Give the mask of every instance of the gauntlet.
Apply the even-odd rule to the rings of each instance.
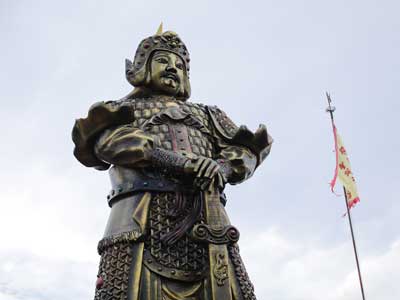
[[[152,162],[153,166],[161,170],[165,174],[171,174],[177,176],[189,175],[194,181],[195,186],[201,190],[206,190],[214,185],[221,189],[223,189],[231,172],[231,169],[229,163],[223,160],[215,161],[209,158],[195,155],[191,153],[178,153],[158,148],[157,148],[148,152],[149,158]]]

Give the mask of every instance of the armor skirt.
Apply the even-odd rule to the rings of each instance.
[[[139,226],[133,231],[115,234],[99,242],[99,252],[101,256],[100,265],[96,285],[95,300],[228,300],[255,300],[254,289],[250,281],[239,253],[239,249],[236,243],[230,243],[217,246],[227,254],[227,260],[222,254],[222,259],[212,251],[209,244],[197,241],[190,235],[190,230],[184,233],[178,240],[171,243],[164,242],[162,238],[184,224],[188,213],[193,210],[195,201],[189,195],[185,200],[181,200],[177,209],[177,194],[172,192],[155,192],[138,195],[130,199],[121,200],[113,205],[113,210],[109,223],[118,224],[119,228],[132,228],[121,221],[125,215],[134,220],[140,225],[140,219],[145,220],[145,226]],[[140,209],[130,210],[126,203],[141,203]],[[218,299],[212,290],[224,285],[223,294],[219,294]],[[201,212],[194,224],[204,224],[204,218]],[[114,225],[105,232],[116,232]]]

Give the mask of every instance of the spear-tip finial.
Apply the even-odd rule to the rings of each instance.
[[[332,101],[329,93],[327,92],[326,91],[326,95],[328,103],[328,109],[327,107],[326,112],[328,112],[332,114],[336,109],[334,106],[331,106]]]
[[[156,33],[156,35],[162,35],[163,31],[163,22],[161,22]]]

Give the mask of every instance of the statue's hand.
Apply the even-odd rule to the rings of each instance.
[[[222,190],[224,188],[227,181],[227,176],[226,165],[209,158],[199,156],[195,158],[188,161],[185,165],[185,173],[193,175],[194,179],[194,185],[201,190],[209,190],[214,186]]]
[[[194,186],[201,190],[205,191],[207,190],[211,191],[214,188],[218,189],[219,191],[223,190],[227,182],[226,178],[221,171],[219,169],[213,178],[205,178],[207,177],[200,178],[196,177],[194,180]]]
[[[196,156],[196,157],[190,159],[185,163],[184,170],[186,174],[188,174],[192,175],[196,178],[207,178],[212,179],[215,175],[219,168],[219,166],[217,162],[209,158],[204,157],[200,156]]]

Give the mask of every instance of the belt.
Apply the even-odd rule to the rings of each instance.
[[[132,169],[119,166],[113,166],[109,171],[112,188],[110,192],[107,196],[107,200],[110,207],[125,195],[137,192],[150,191],[160,191],[164,192],[183,191],[185,189],[182,183],[176,182],[166,178],[154,170],[150,171],[146,171],[145,169]]]

